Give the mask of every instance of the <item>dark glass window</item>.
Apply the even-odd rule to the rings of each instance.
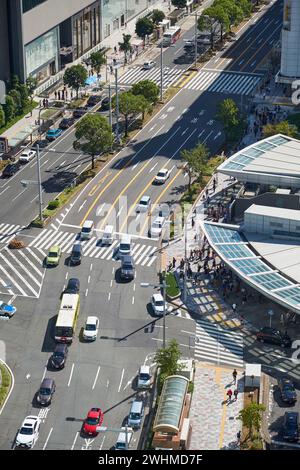
[[[23,13],[27,12],[28,11],[42,3],[46,1],[47,0],[23,0]]]

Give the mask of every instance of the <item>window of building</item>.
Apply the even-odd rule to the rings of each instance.
[[[23,13],[24,13],[45,2],[47,0],[24,0],[22,1]]]
[[[281,223],[274,222],[270,222],[270,226],[280,228],[284,227],[283,226],[283,224]]]

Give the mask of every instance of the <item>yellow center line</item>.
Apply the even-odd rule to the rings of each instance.
[[[182,172],[181,168],[170,181],[166,186],[154,203],[154,207],[161,199],[165,193],[173,183],[180,173],[182,173]],[[151,211],[144,224],[140,232],[140,236],[141,235],[144,233],[146,226],[148,223],[148,219],[151,217],[152,211]]]

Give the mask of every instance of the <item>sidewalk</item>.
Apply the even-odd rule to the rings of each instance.
[[[243,407],[244,397],[244,380],[242,376],[244,370],[238,369],[238,376],[237,387],[232,383],[232,369],[218,367],[200,362],[196,362],[195,366],[194,389],[189,417],[190,417],[192,428],[192,435],[189,450],[239,450],[238,433],[242,431],[242,422],[237,419],[239,412]],[[227,397],[226,393],[230,388],[233,392],[236,387],[239,393],[236,401],[227,402]]]

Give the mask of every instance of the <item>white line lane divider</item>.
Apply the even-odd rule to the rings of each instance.
[[[79,432],[77,432],[74,439],[71,449],[71,450],[75,450],[74,449],[76,443],[77,437],[78,439]]]
[[[69,388],[71,381],[72,377],[74,368],[74,364],[73,362],[72,366],[69,379],[67,387],[68,386]]]
[[[104,434],[103,439],[100,445],[99,450],[102,450],[106,436]]]
[[[50,430],[44,445],[43,448],[43,450],[45,450],[47,446],[48,442],[53,431],[53,426]]]
[[[121,376],[120,384],[119,385],[118,392],[120,392],[121,388],[124,375],[125,369],[123,368]]]
[[[92,388],[93,391],[95,387],[95,385],[96,385],[99,374],[101,368],[99,365],[97,371],[96,375]]]

